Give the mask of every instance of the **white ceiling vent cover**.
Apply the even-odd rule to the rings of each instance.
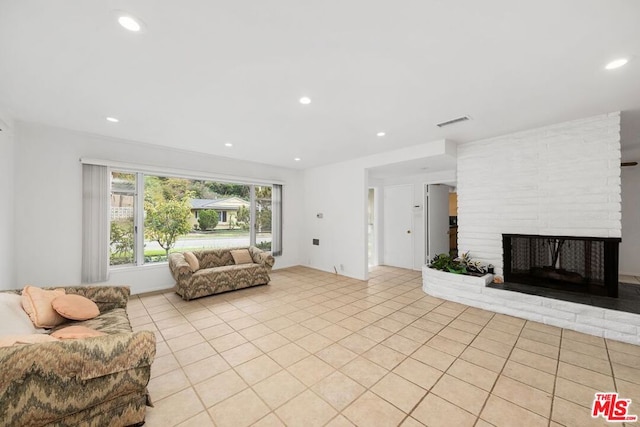
[[[447,126],[466,121],[470,120],[471,119],[467,116],[464,116],[443,122],[437,124],[438,127],[443,127]]]

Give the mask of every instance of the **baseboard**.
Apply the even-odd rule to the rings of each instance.
[[[633,276],[640,277],[640,272],[618,272],[619,276],[622,275],[629,276]]]

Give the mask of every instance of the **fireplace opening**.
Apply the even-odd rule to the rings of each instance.
[[[504,277],[505,282],[518,283],[580,293],[613,297],[618,297],[618,254],[620,238],[612,238],[529,235],[528,235],[503,234]]]

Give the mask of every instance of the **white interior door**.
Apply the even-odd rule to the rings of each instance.
[[[383,231],[384,239],[384,265],[413,269],[413,215],[412,211],[413,199],[413,185],[400,185],[396,186],[384,186],[384,208]]]
[[[449,253],[449,204],[448,200],[449,196],[449,186],[445,185],[427,185],[425,188],[425,236],[426,248],[425,252],[427,259],[432,259],[435,255],[443,253]]]

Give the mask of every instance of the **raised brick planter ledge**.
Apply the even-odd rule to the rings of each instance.
[[[493,281],[493,275],[488,274],[481,277],[468,276],[438,271],[425,266],[422,270],[423,282],[423,291],[429,295],[487,310],[593,335],[630,343],[640,345],[640,315],[613,310],[516,292],[490,288],[485,286]]]

